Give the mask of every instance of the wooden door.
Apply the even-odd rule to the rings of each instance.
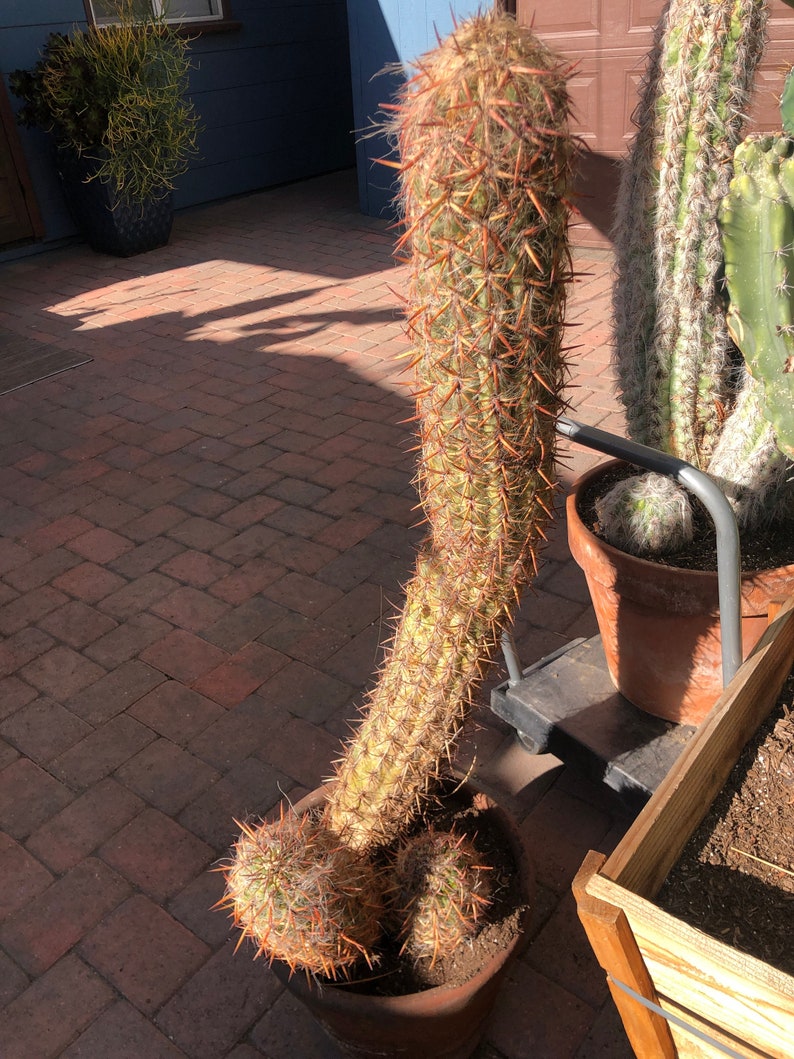
[[[607,246],[617,181],[617,159],[625,154],[635,131],[631,119],[654,30],[665,5],[664,0],[554,0],[553,4],[539,0],[517,0],[517,20],[531,27],[558,52],[579,62],[569,86],[575,110],[573,129],[594,153],[584,157],[578,179],[579,205],[587,222],[574,232],[576,240],[583,245]],[[780,127],[778,100],[786,73],[794,63],[794,12],[780,0],[770,0],[769,41],[758,74],[748,130],[770,131]]]
[[[14,117],[6,93],[4,83],[0,77],[0,249],[11,244],[43,236],[43,229],[17,132]]]

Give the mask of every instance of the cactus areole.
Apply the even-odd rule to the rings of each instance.
[[[566,288],[570,278],[567,193],[573,144],[568,132],[567,69],[531,32],[504,15],[486,14],[463,23],[432,52],[422,57],[393,111],[392,129],[399,143],[401,192],[405,229],[399,247],[409,264],[407,328],[411,340],[421,452],[417,481],[430,532],[406,588],[405,603],[361,723],[338,765],[320,826],[354,856],[336,859],[341,870],[354,870],[346,895],[362,884],[360,861],[393,843],[405,831],[447,762],[472,697],[524,586],[532,576],[553,503],[555,428],[566,372],[562,341]],[[285,889],[286,871],[267,860],[275,881],[242,886],[244,879],[264,869],[249,832],[237,846],[226,892],[239,924],[268,956],[329,974],[328,952],[336,953],[334,973],[342,973],[363,956],[375,960],[365,918],[336,903],[320,959],[275,944],[274,913],[266,906],[276,892],[300,932],[304,893],[291,904]],[[336,885],[329,870],[322,885]]]

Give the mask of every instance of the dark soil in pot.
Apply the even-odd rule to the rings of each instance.
[[[771,964],[789,975],[794,975],[794,675],[790,676],[773,711],[747,746],[706,817],[693,835],[655,900],[662,908],[722,942]]]
[[[761,527],[743,535],[741,541],[742,571],[768,570],[794,563],[794,526],[789,522]],[[658,556],[643,556],[649,561],[672,567],[695,570],[717,571],[717,551],[714,525],[709,514],[698,498],[690,494],[693,514],[694,540],[684,548]],[[617,482],[640,472],[638,468],[624,465],[610,470],[585,490],[578,505],[579,514],[585,526],[601,540],[606,540],[601,530],[595,508],[596,501]]]

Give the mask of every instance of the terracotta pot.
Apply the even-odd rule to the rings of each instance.
[[[454,987],[443,986],[404,996],[386,997],[351,992],[350,987],[343,984],[321,985],[298,972],[291,976],[286,964],[276,961],[272,964],[274,972],[296,998],[301,1000],[330,1037],[346,1055],[387,1059],[467,1059],[475,1049],[508,968],[526,942],[534,885],[534,872],[516,826],[510,817],[486,795],[467,783],[464,788],[470,790],[480,806],[487,808],[505,837],[518,867],[525,910],[520,923],[522,933],[514,938],[508,948],[496,955],[466,984]],[[298,803],[295,811],[302,812],[321,804],[325,799],[325,788],[318,788]]]
[[[622,464],[614,459],[597,466],[577,480],[567,500],[568,541],[572,555],[585,574],[600,631],[610,676],[618,692],[639,708],[670,721],[699,725],[722,691],[722,671],[717,572],[690,570],[667,566],[631,556],[603,542],[584,525],[577,510],[581,496],[605,473]],[[742,638],[745,658],[766,629],[769,603],[794,593],[794,565],[742,574]]]

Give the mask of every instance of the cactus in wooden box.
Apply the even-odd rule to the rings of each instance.
[[[617,278],[614,290],[616,358],[630,436],[636,440],[674,455],[713,475],[733,503],[741,525],[750,525],[772,509],[785,489],[785,463],[775,445],[774,433],[760,414],[758,388],[745,370],[730,339],[721,292],[723,256],[717,215],[732,174],[733,153],[741,138],[746,105],[763,48],[766,17],[766,0],[672,0],[659,25],[637,116],[638,130],[621,182],[616,230]],[[651,543],[644,514],[658,505],[635,505],[627,533],[605,513],[601,521],[606,536],[618,546],[640,553],[658,550]],[[658,536],[668,543],[678,538],[680,506],[672,505],[669,527]],[[605,507],[626,514],[627,504],[613,498]],[[690,503],[682,490],[681,505]]]
[[[417,415],[421,445],[418,485],[430,530],[406,589],[405,604],[362,721],[337,767],[321,824],[338,844],[361,858],[393,843],[412,821],[450,754],[475,689],[536,563],[536,550],[551,512],[555,485],[555,418],[561,410],[565,365],[562,349],[563,314],[570,271],[566,197],[573,143],[568,133],[567,71],[545,45],[507,16],[487,14],[462,23],[436,50],[421,58],[394,111],[393,130],[399,142],[405,231],[400,244],[411,265],[407,317],[417,384]],[[270,955],[316,969],[306,953],[298,958],[260,937],[259,922],[269,923],[269,911],[245,909],[251,888],[238,896],[234,879],[247,876],[248,842],[240,842],[229,874],[229,895],[240,923]],[[340,960],[340,970],[372,946],[366,930],[353,921],[334,928],[352,943]],[[254,902],[267,901],[267,887],[259,887]]]

